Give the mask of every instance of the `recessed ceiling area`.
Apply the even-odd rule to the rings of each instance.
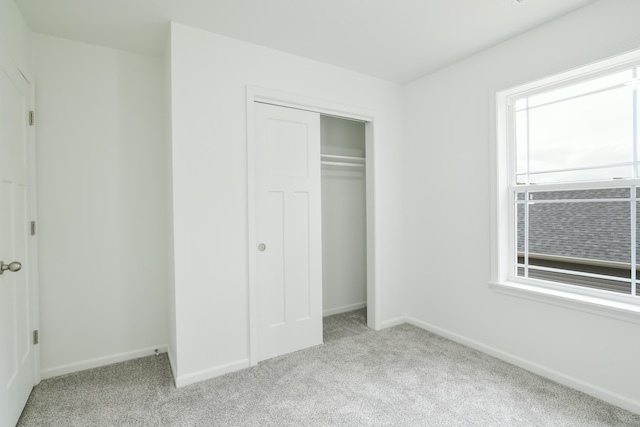
[[[32,31],[113,48],[152,55],[162,55],[167,42],[169,22],[173,21],[237,39],[287,52],[398,83],[406,83],[589,4],[595,0],[326,0],[319,1],[279,0],[14,0]]]

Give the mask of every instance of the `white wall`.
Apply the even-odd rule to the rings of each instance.
[[[640,375],[637,370],[640,357],[640,325],[495,293],[488,285],[490,270],[490,149],[496,91],[504,89],[635,48],[640,47],[640,28],[636,19],[640,14],[640,3],[636,0],[603,0],[532,31],[430,75],[405,87],[406,134],[405,161],[407,192],[406,217],[406,250],[409,293],[406,301],[409,316],[417,323],[512,361],[640,413]]]
[[[173,180],[174,220],[176,339],[178,354],[175,361],[178,384],[185,384],[249,365],[247,185],[246,84],[374,110],[376,114],[376,201],[377,274],[381,290],[382,318],[387,319],[402,315],[402,272],[398,258],[401,248],[402,227],[399,208],[402,201],[402,130],[400,126],[400,86],[291,55],[198,30],[179,24],[173,24],[171,49]]]
[[[360,167],[346,167],[322,166],[322,273],[323,315],[325,316],[366,307],[367,295],[366,228],[366,170]],[[321,153],[326,154],[360,157],[365,157],[365,123],[331,117],[321,116]]]
[[[0,0],[0,48],[9,54],[21,71],[31,77],[32,65],[30,41],[30,32],[22,16],[13,0]]]
[[[34,56],[37,85],[37,114],[40,294],[41,298],[41,368],[45,377],[148,354],[167,343],[167,240],[165,138],[163,123],[165,119],[162,60],[41,35],[34,35]]]

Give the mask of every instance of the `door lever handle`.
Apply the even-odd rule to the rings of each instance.
[[[4,273],[5,271],[16,272],[20,270],[22,266],[20,262],[15,261],[5,265],[4,261],[0,261],[0,275]]]

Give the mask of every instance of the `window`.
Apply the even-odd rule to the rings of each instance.
[[[616,311],[631,314],[640,321],[640,171],[640,56],[638,51],[497,94],[497,162],[496,235],[494,282],[501,288],[516,289],[569,301],[589,302],[589,306],[616,307]]]

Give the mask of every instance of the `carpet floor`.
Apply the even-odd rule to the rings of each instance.
[[[179,389],[175,389],[167,355],[152,356],[45,380],[34,389],[17,426],[405,426],[640,426],[640,416],[556,383],[487,355],[410,325],[402,325],[376,332],[366,328],[363,310],[325,318],[325,344],[262,362],[257,366]]]

